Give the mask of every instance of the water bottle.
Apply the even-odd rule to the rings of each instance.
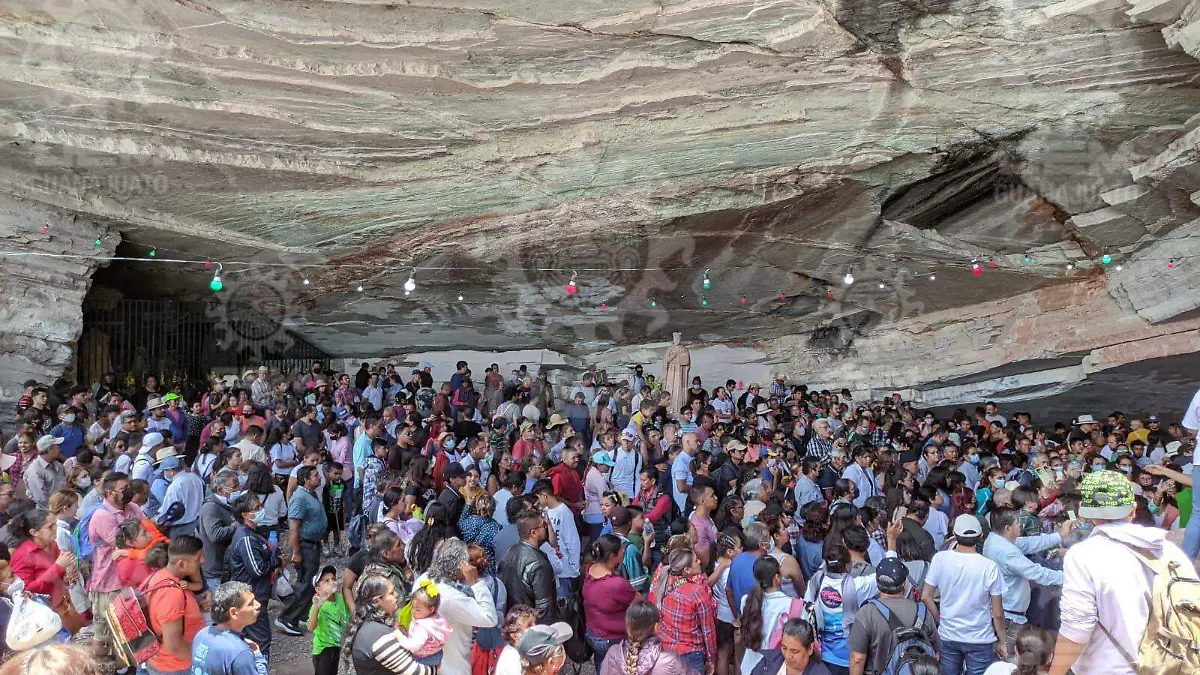
[[[275,531],[270,531],[268,539],[269,544],[272,549],[278,549],[278,533]]]

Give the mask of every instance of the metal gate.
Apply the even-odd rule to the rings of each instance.
[[[83,330],[77,349],[78,382],[97,383],[104,372],[114,371],[120,380],[142,382],[147,374],[157,375],[165,390],[204,391],[209,373],[239,373],[265,365],[276,375],[286,375],[305,370],[316,360],[328,365],[329,356],[272,318],[243,312],[215,320],[212,307],[202,302],[186,302],[167,300],[122,300],[109,309],[84,309]]]

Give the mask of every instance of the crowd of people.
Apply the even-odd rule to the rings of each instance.
[[[636,366],[618,377],[590,368],[565,392],[523,367],[504,376],[496,363],[485,369],[479,390],[468,362],[438,383],[428,363],[403,376],[392,364],[335,374],[319,362],[294,378],[261,369],[222,379],[190,402],[152,378],[127,391],[111,373],[94,385],[53,390],[30,381],[17,407],[17,427],[0,456],[0,635],[7,673],[144,671],[150,675],[265,675],[273,659],[273,635],[310,636],[315,675],[354,671],[361,675],[555,675],[572,663],[592,663],[598,675],[935,675],[1133,674],[1135,664],[1164,663],[1163,673],[1200,669],[1200,649],[1175,618],[1161,617],[1163,579],[1195,581],[1200,528],[1191,491],[1200,392],[1178,423],[1114,412],[1101,422],[1087,413],[1058,424],[988,403],[972,410],[921,411],[897,394],[878,401],[786,382],[705,387],[698,376],[678,401]],[[29,602],[55,616],[49,631],[27,627]],[[132,641],[125,614],[143,612],[147,639]],[[1182,530],[1182,548],[1168,540]]]

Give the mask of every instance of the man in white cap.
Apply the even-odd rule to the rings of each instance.
[[[517,645],[517,650],[523,662],[532,668],[541,668],[536,671],[543,675],[558,675],[568,660],[563,645],[572,637],[573,632],[569,624],[560,622],[549,625],[536,625],[527,630]]]
[[[46,435],[38,438],[37,445],[39,456],[23,470],[22,477],[28,498],[35,502],[42,509],[48,508],[50,496],[63,486],[67,475],[62,465],[64,460],[61,450],[62,438]]]
[[[1143,661],[1139,649],[1150,619],[1150,598],[1155,575],[1144,556],[1149,556],[1165,568],[1170,564],[1179,578],[1195,580],[1197,576],[1193,564],[1181,549],[1167,540],[1163,529],[1134,524],[1135,498],[1131,482],[1121,473],[1105,470],[1086,474],[1080,486],[1079,517],[1093,522],[1097,526],[1086,539],[1069,549],[1064,559],[1060,630],[1049,675],[1064,675],[1072,670],[1077,675],[1133,675],[1133,664]],[[1195,655],[1195,648],[1189,636],[1170,647]],[[1182,672],[1195,672],[1182,663]]]
[[[154,467],[157,457],[156,451],[165,444],[164,436],[157,432],[152,432],[145,435],[142,439],[142,445],[133,462],[130,476],[132,480],[142,479],[150,485],[154,479]]]
[[[983,533],[982,524],[973,514],[961,514],[954,521],[955,548],[934,554],[922,589],[922,600],[939,625],[939,636],[942,642],[940,660],[943,675],[982,675],[996,660],[1007,660],[1008,654],[1004,640],[1003,581],[999,566],[978,552],[977,545]],[[933,599],[939,590],[941,599],[940,609]]]

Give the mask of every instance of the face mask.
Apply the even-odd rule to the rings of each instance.
[[[456,446],[456,442],[453,440],[448,440],[446,444],[446,448],[449,449],[454,449]]]
[[[979,463],[979,459],[978,455],[969,455],[968,458],[969,462],[973,465],[978,465]]]
[[[1128,466],[1123,466],[1119,468],[1123,473],[1130,474],[1131,474],[1132,470],[1132,467]]]
[[[87,488],[91,486],[91,478],[88,476],[81,476],[76,482],[76,486],[82,488]]]
[[[68,414],[63,417],[63,422],[67,424],[73,424],[76,418],[75,414]]]
[[[999,478],[992,481],[993,488],[998,489],[1002,488],[1004,484],[1004,478]]]
[[[1156,515],[1160,511],[1158,506],[1155,502],[1151,501],[1147,505],[1149,510],[1152,515]]]
[[[1097,472],[1102,471],[1106,469],[1106,466],[1102,464],[1097,464],[1093,465],[1093,472]]]
[[[228,500],[230,502],[234,501],[246,492],[243,490],[237,490],[229,495]]]

